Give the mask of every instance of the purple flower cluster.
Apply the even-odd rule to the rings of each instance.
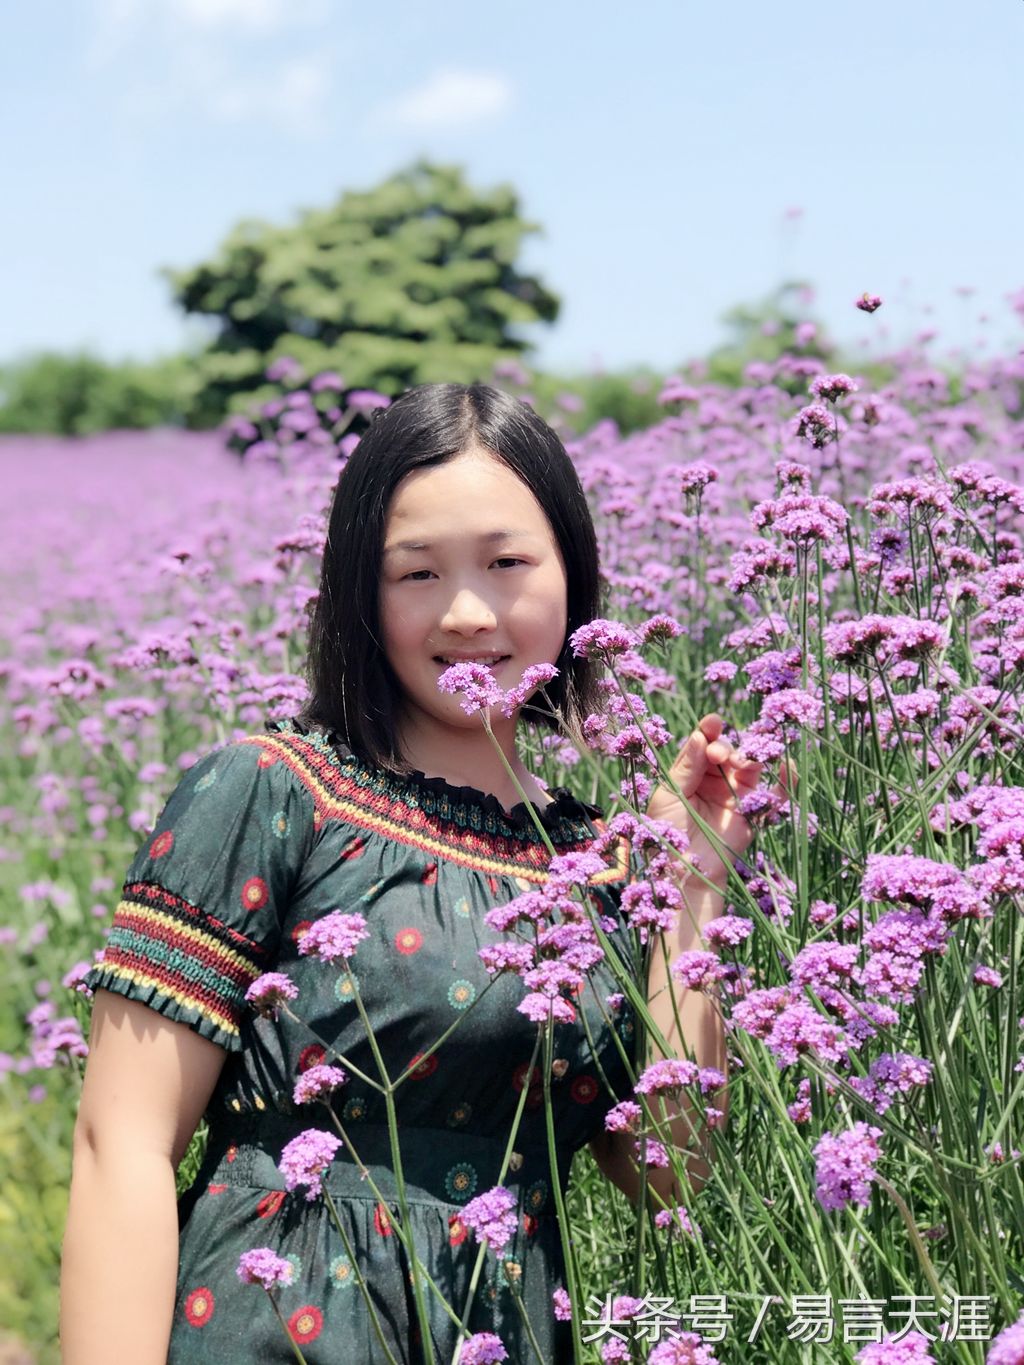
[[[859,390],[859,384],[848,375],[841,373],[827,375],[820,375],[811,381],[809,391],[813,397],[820,398],[827,402],[834,403],[838,402],[842,397],[847,396]]]
[[[655,1345],[648,1356],[646,1365],[718,1365],[718,1359],[711,1348],[705,1344],[698,1333],[683,1331]]]
[[[757,503],[749,518],[755,529],[769,528],[783,539],[797,545],[818,542],[829,543],[835,540],[844,532],[848,519],[846,510],[829,497],[801,493],[787,494]]]
[[[443,693],[462,696],[461,707],[470,716],[496,705],[504,716],[511,717],[521,709],[536,690],[556,678],[559,671],[553,664],[543,662],[528,666],[524,671],[518,683],[506,691],[502,690],[489,667],[484,665],[469,662],[451,666],[440,675],[437,686]]]
[[[71,1016],[57,1017],[53,1002],[44,1001],[28,1012],[27,1022],[31,1030],[29,1052],[32,1064],[36,1069],[52,1069],[59,1061],[68,1062],[70,1058],[85,1058],[89,1050],[77,1018]]]
[[[1024,1360],[1024,1313],[1022,1313],[1015,1323],[1009,1325],[994,1338],[986,1356],[986,1365],[1021,1365]]]
[[[269,1248],[258,1248],[244,1252],[239,1259],[236,1273],[242,1282],[248,1284],[258,1284],[268,1291],[276,1287],[284,1287],[291,1283],[294,1275],[294,1266],[292,1262],[280,1257]]]
[[[306,1186],[306,1201],[312,1201],[322,1193],[322,1176],[342,1144],[341,1139],[333,1134],[322,1130],[309,1128],[288,1142],[284,1148],[278,1166],[284,1178],[286,1189],[290,1191]]]
[[[934,1365],[935,1358],[930,1350],[931,1340],[921,1333],[912,1331],[898,1338],[887,1336],[882,1341],[865,1346],[854,1358],[858,1365]]]
[[[899,1096],[905,1096],[913,1090],[929,1083],[932,1077],[933,1067],[929,1060],[912,1054],[900,1052],[895,1053],[885,1052],[872,1062],[867,1077],[851,1077],[849,1083],[854,1090],[870,1103],[879,1114],[884,1114]]]
[[[500,1338],[495,1333],[484,1332],[471,1335],[461,1343],[457,1365],[496,1365],[508,1359],[508,1354]]]
[[[816,1195],[823,1208],[830,1211],[843,1209],[851,1203],[866,1207],[869,1202],[871,1182],[876,1178],[875,1163],[879,1160],[881,1129],[857,1121],[851,1129],[838,1134],[825,1132],[813,1149],[816,1160]]]
[[[277,1020],[280,1006],[296,999],[299,993],[297,985],[284,973],[276,972],[268,972],[260,976],[250,985],[245,994],[246,1001],[252,1005],[259,1014]]]
[[[474,1232],[482,1243],[500,1255],[514,1236],[518,1222],[516,1196],[504,1186],[496,1186],[472,1199],[466,1204],[462,1212],[462,1221]]]
[[[700,1236],[700,1228],[692,1221],[686,1208],[682,1204],[670,1209],[660,1210],[655,1216],[655,1225],[659,1228],[665,1230],[680,1231],[690,1237]]]
[[[589,902],[575,895],[578,890],[584,896],[591,879],[608,869],[595,840],[588,849],[554,856],[548,864],[548,879],[544,884],[486,912],[484,919],[489,928],[505,934],[515,932],[523,936],[516,940],[486,945],[477,952],[490,976],[509,971],[518,974],[528,990],[517,1009],[534,1023],[574,1022],[577,1010],[569,997],[583,987],[587,974],[604,956],[590,912]],[[615,922],[609,919],[601,925],[607,931],[614,930]]]
[[[313,957],[323,962],[334,964],[341,960],[346,961],[352,957],[359,943],[368,937],[368,929],[365,917],[358,913],[335,910],[312,923],[299,940],[298,951],[300,955]]]
[[[320,1064],[310,1067],[300,1075],[294,1087],[293,1095],[294,1103],[300,1105],[328,1097],[333,1091],[347,1082],[347,1075],[340,1067]]]

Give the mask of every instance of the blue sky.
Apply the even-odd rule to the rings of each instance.
[[[177,350],[199,334],[174,308],[157,268],[205,259],[240,217],[286,222],[300,207],[325,205],[346,187],[366,188],[418,156],[461,163],[480,186],[509,180],[545,234],[532,239],[524,257],[564,299],[560,321],[537,334],[539,361],[564,370],[643,363],[667,368],[724,340],[720,316],[733,303],[760,298],[785,277],[806,277],[818,290],[812,312],[849,345],[885,326],[896,339],[937,326],[940,346],[1020,347],[1021,330],[1004,297],[1023,286],[1019,71],[1024,45],[1023,0],[862,0],[855,6],[795,0],[768,5],[745,0],[636,0],[630,5],[570,0],[408,0],[36,0],[6,9],[0,48],[4,201],[0,224],[5,283],[0,321],[0,359],[35,349],[90,346],[111,359]],[[884,295],[886,309],[867,320],[851,304],[864,289]]]

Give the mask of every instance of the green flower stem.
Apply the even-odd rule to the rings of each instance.
[[[420,1055],[414,1066],[410,1064],[397,1076],[391,1084],[392,1090],[396,1090],[420,1064],[437,1051],[458,1027],[463,1024],[477,1006],[484,998],[494,983],[489,980],[487,984],[469,1006],[464,1009],[456,1020],[426,1049]]]
[[[352,1073],[373,1089],[382,1094],[384,1090],[383,1086],[368,1076],[351,1062],[347,1057],[339,1052],[323,1038],[320,1034],[294,1013],[286,1003],[282,1003],[279,1008],[286,1017],[294,1023],[304,1028],[309,1035],[325,1049],[325,1057],[329,1056],[346,1066]],[[352,975],[346,963],[346,970],[351,981]]]
[[[556,852],[552,841],[540,818],[535,806],[525,792],[519,780],[508,761],[490,726],[489,708],[485,708],[480,712],[484,727],[505,769],[527,809],[534,825],[550,856],[554,857]]]
[[[403,1228],[411,1229],[403,1172],[394,1096],[394,1085],[389,1078],[386,1066],[356,983],[349,968],[349,975],[353,985],[355,1003],[367,1035],[367,1039],[383,1082],[386,1117],[398,1200]],[[435,1358],[423,1294],[421,1278],[425,1271],[414,1249],[410,1231],[407,1249],[409,1257],[413,1294],[425,1358],[425,1365],[434,1365]],[[446,1302],[441,1295],[442,1304]]]
[[[897,1208],[907,1228],[910,1239],[923,1273],[937,1299],[941,1300],[945,1294],[909,1207],[898,1192],[885,1177],[876,1174],[875,1179],[880,1188],[886,1192]]]
[[[293,1353],[300,1365],[307,1365],[305,1358],[298,1344],[294,1339],[288,1326],[271,1292],[267,1290],[267,1295],[269,1299],[280,1324],[285,1333],[292,1348]]]
[[[518,1285],[514,1285],[510,1280],[510,1290],[517,1309],[521,1317],[530,1346],[540,1365],[552,1365],[545,1358],[532,1327],[528,1314],[522,1300]]]
[[[351,1264],[374,1331],[390,1365],[400,1365],[386,1343],[381,1325],[364,1277],[358,1266],[356,1255],[348,1237],[328,1188],[324,1187],[324,1195],[331,1217],[344,1245],[346,1254]]]
[[[364,1166],[347,1134],[330,1105],[328,1109],[335,1127],[344,1141],[345,1146],[378,1203],[388,1212],[390,1225],[403,1247],[411,1257],[415,1254],[411,1238],[398,1220],[394,1217],[387,1199],[370,1174],[369,1169]],[[428,1287],[432,1292],[453,1323],[457,1325],[459,1321],[440,1289],[432,1279],[421,1261],[416,1261]]]
[[[514,1144],[522,1119],[529,1090],[529,1079],[533,1072],[540,1048],[541,1034],[539,1028],[513,1120],[513,1124],[502,1160],[497,1182],[498,1186],[503,1183],[514,1149]],[[462,1337],[467,1332],[473,1301],[486,1255],[487,1247],[481,1244],[473,1267],[467,1292],[465,1306],[459,1324],[459,1339],[451,1365],[456,1365]]]
[[[571,1328],[572,1332],[574,1365],[582,1365],[583,1353],[579,1324],[581,1301],[578,1271],[561,1184],[551,1098],[551,1071],[553,1060],[553,1025],[550,1017],[543,1027],[543,1074],[545,1122],[551,1178],[565,1263],[568,1292],[572,1306]]]

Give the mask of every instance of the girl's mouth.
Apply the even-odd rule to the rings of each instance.
[[[449,658],[442,656],[434,656],[434,662],[445,668],[449,668],[458,664],[475,663],[491,668],[499,666],[508,660],[512,656],[491,654],[472,657]]]

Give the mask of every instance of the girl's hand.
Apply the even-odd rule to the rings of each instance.
[[[650,817],[667,821],[688,834],[690,855],[697,855],[701,872],[712,881],[723,884],[729,875],[722,855],[701,831],[691,812],[696,812],[735,858],[743,853],[751,842],[753,831],[748,819],[736,809],[737,800],[757,788],[761,778],[763,764],[745,758],[721,735],[724,727],[721,716],[711,713],[701,719],[696,729],[683,745],[670,771],[685,800],[681,801],[667,786],[659,785],[652,796],[647,812]],[[773,794],[783,800],[788,797],[787,778],[791,782],[796,775],[787,763],[781,768],[782,778],[773,789]]]

